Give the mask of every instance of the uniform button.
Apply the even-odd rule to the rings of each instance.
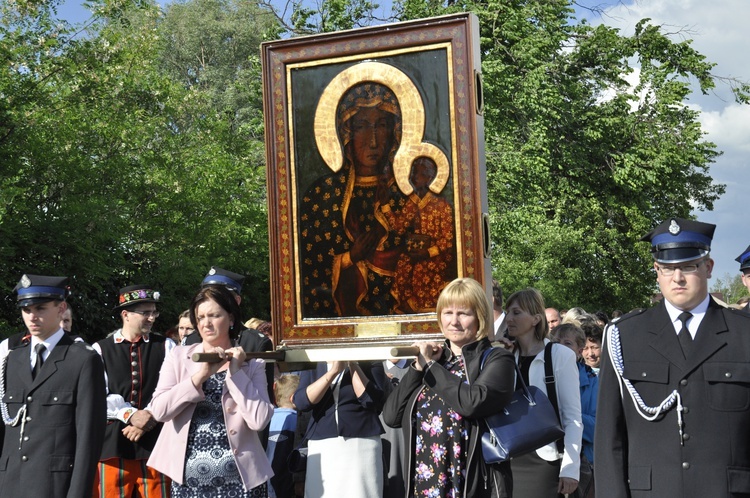
[[[28,457],[25,455],[24,454],[21,458],[21,460],[25,462],[28,461]]]
[[[689,408],[684,406],[683,407],[683,414],[687,414],[689,412]]]
[[[688,462],[683,462],[682,464],[682,468],[685,470],[689,469],[690,467],[690,463]]]
[[[33,400],[32,396],[28,396],[27,398],[27,402],[32,402]]]
[[[138,373],[137,371],[133,371],[132,374],[132,376],[136,377],[137,375],[138,377]]]
[[[28,436],[24,436],[24,441],[28,441],[29,439],[29,437]]]
[[[684,434],[683,435],[683,439],[686,441],[690,439],[690,435],[686,433]]]
[[[731,378],[732,376],[731,372],[726,372],[725,375],[726,378]]]
[[[687,379],[683,379],[680,381],[680,385],[685,386],[688,384],[688,380]]]
[[[641,377],[645,378],[646,376],[647,378],[647,374],[646,372],[642,372],[641,375]]]
[[[53,401],[58,401],[58,397],[54,396],[56,397],[53,397]]]
[[[135,357],[137,356],[137,352],[135,351],[131,351],[131,357]]]
[[[26,419],[27,422],[29,422],[33,419],[29,416],[27,416]]]
[[[138,392],[137,390],[133,390],[132,392],[132,396],[134,397],[137,396]]]
[[[139,382],[138,379],[133,379],[132,382],[133,385],[138,385]]]
[[[135,367],[138,365],[138,362],[136,361],[132,361],[131,364],[134,368]]]

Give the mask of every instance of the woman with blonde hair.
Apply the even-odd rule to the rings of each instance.
[[[383,412],[383,418],[387,425],[402,429],[409,449],[406,456],[405,496],[484,498],[492,496],[509,497],[512,491],[508,462],[491,466],[483,461],[480,440],[484,417],[502,410],[511,399],[514,379],[513,357],[507,350],[497,347],[485,354],[491,347],[488,337],[493,325],[492,310],[484,288],[474,279],[460,277],[447,285],[438,298],[436,309],[439,326],[446,340],[442,343],[428,342],[414,343],[419,349],[419,355],[387,400]]]

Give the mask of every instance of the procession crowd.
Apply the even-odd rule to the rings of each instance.
[[[147,284],[121,288],[115,310],[123,326],[91,346],[71,332],[68,278],[24,274],[14,289],[26,329],[0,343],[0,405],[4,430],[0,460],[0,496],[97,497],[450,497],[637,497],[750,496],[750,368],[750,317],[745,306],[729,306],[709,296],[707,283],[714,265],[709,253],[715,225],[676,218],[664,221],[642,239],[650,243],[662,301],[650,308],[610,312],[546,308],[543,295],[534,288],[520,289],[504,299],[499,283],[493,281],[492,294],[472,278],[456,278],[443,287],[434,306],[443,341],[415,341],[418,354],[409,358],[318,363],[314,369],[281,373],[276,364],[246,355],[273,349],[268,321],[242,321],[240,310],[243,276],[212,266],[187,308],[167,335],[152,331],[162,293]],[[505,411],[520,386],[534,386],[552,401],[564,435],[558,440],[499,462],[489,462],[482,449],[486,417]],[[750,246],[737,259],[750,290]]]

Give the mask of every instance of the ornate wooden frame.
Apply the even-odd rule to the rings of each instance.
[[[275,344],[288,348],[361,345],[407,345],[417,338],[436,338],[439,330],[434,312],[397,313],[375,316],[306,317],[302,297],[300,234],[302,214],[300,196],[321,173],[321,160],[331,169],[342,161],[342,148],[334,127],[337,101],[344,91],[361,81],[381,82],[396,94],[402,114],[401,140],[391,167],[398,186],[404,195],[410,194],[409,169],[416,156],[428,156],[436,160],[438,173],[429,188],[452,202],[455,243],[455,276],[474,278],[486,284],[491,280],[487,218],[487,206],[478,22],[474,14],[462,14],[265,43],[261,46],[266,135],[272,306]]]

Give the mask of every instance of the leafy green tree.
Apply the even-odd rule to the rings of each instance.
[[[400,4],[401,13],[414,17],[468,9],[479,16],[485,103],[485,127],[494,275],[509,292],[531,285],[542,290],[549,304],[558,307],[581,306],[587,309],[627,309],[647,305],[656,287],[647,246],[638,239],[658,222],[670,216],[689,217],[692,208],[711,209],[725,187],[712,182],[708,167],[719,153],[704,137],[695,111],[685,106],[694,80],[704,94],[713,87],[712,64],[692,48],[690,40],[675,42],[646,19],[637,24],[634,36],[627,37],[612,28],[577,22],[567,0],[454,2],[439,6],[419,0],[406,0]],[[638,76],[634,87],[624,78]],[[739,86],[737,100],[746,98]]]
[[[2,27],[17,38],[2,45],[21,69],[2,74],[1,89],[12,97],[2,111],[5,141],[0,142],[0,153],[10,160],[3,163],[0,232],[5,240],[0,273],[8,294],[22,272],[69,275],[73,278],[71,303],[76,313],[75,328],[90,340],[96,340],[119,325],[111,315],[118,288],[131,283],[150,283],[162,291],[164,301],[157,329],[167,329],[186,306],[212,263],[249,276],[242,308],[247,316],[269,317],[269,292],[261,92],[258,47],[264,33],[274,33],[272,18],[260,12],[256,23],[245,7],[219,2],[184,3],[177,11],[193,8],[192,29],[204,22],[206,34],[217,27],[208,23],[224,16],[226,23],[220,36],[206,41],[199,49],[215,51],[201,62],[198,85],[176,76],[173,41],[183,28],[153,2],[102,1],[91,4],[96,14],[87,24],[86,34],[49,50],[32,45],[34,40],[45,39],[57,29],[50,10],[12,11],[17,17],[3,19]],[[18,314],[9,295],[2,315],[9,325],[19,326]],[[195,14],[206,10],[213,5],[210,19]],[[22,90],[24,85],[37,90],[34,95]],[[27,48],[16,40],[29,40]]]
[[[734,304],[744,297],[750,297],[750,294],[742,281],[741,274],[739,273],[733,274],[725,273],[723,277],[715,278],[710,290],[713,293],[720,293],[725,303],[730,304]]]

